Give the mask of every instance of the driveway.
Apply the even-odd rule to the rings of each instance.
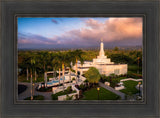
[[[19,82],[18,84],[24,85],[28,87],[27,88],[25,91],[18,95],[18,100],[24,100],[26,98],[31,96],[31,84],[26,82]],[[37,89],[35,89],[38,84],[41,84],[39,83],[35,83],[34,89],[32,90],[34,90],[33,93],[35,95],[40,95],[44,96],[44,100],[53,100],[51,98],[52,92],[40,92],[35,90]]]

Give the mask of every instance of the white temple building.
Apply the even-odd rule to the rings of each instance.
[[[105,74],[106,76],[110,76],[109,75],[114,73],[115,74],[117,75],[126,74],[127,72],[128,65],[126,64],[115,64],[113,61],[112,63],[109,57],[108,59],[106,55],[105,57],[104,50],[104,45],[102,40],[101,39],[100,49],[99,56],[96,56],[98,57],[92,60],[94,61],[84,61],[84,63],[82,66],[79,60],[77,66],[78,68],[78,72],[79,70],[80,74],[82,74],[87,71],[90,67],[94,67],[98,69],[100,73],[101,74]],[[73,66],[73,69],[75,69],[75,66]]]

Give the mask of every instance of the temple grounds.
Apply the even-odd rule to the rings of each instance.
[[[105,51],[103,47],[103,42],[101,42],[99,54],[96,58],[92,55],[98,53],[95,51],[84,51],[80,50],[55,52],[42,51],[28,52],[19,53],[19,67],[19,71],[18,82],[23,90],[19,90],[18,100],[57,100],[61,101],[66,100],[141,100],[143,96],[142,73],[141,51],[137,50],[131,51],[133,50],[121,50],[116,48],[112,50]],[[27,57],[23,57],[24,54]],[[83,61],[87,59],[89,61]],[[107,56],[104,55],[107,54]]]

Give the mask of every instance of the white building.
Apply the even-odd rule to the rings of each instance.
[[[126,64],[115,64],[113,61],[112,63],[109,57],[108,59],[106,55],[105,57],[104,50],[104,48],[103,41],[101,41],[100,48],[99,56],[96,56],[98,57],[92,60],[94,61],[84,61],[84,63],[82,66],[79,60],[77,66],[78,67],[78,71],[82,74],[87,71],[90,67],[94,67],[98,69],[100,73],[101,74],[105,74],[107,76],[114,73],[114,74],[118,75],[122,74],[126,74],[127,72],[128,65]],[[73,66],[73,69],[75,69],[75,66]]]

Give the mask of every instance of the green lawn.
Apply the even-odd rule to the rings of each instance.
[[[139,92],[140,91],[135,88],[135,87],[138,83],[138,82],[130,80],[122,82],[124,83],[125,89],[121,90],[119,90],[127,95],[131,95],[135,94]]]
[[[99,100],[116,100],[120,99],[120,96],[117,95],[101,87],[100,86],[99,96]],[[85,91],[83,94],[84,98],[83,96],[82,100],[98,100],[98,93],[97,88],[92,88],[92,89]]]
[[[44,100],[44,96],[40,95],[36,95],[38,96],[33,96],[33,100]],[[31,100],[31,97],[28,97],[23,100]]]

